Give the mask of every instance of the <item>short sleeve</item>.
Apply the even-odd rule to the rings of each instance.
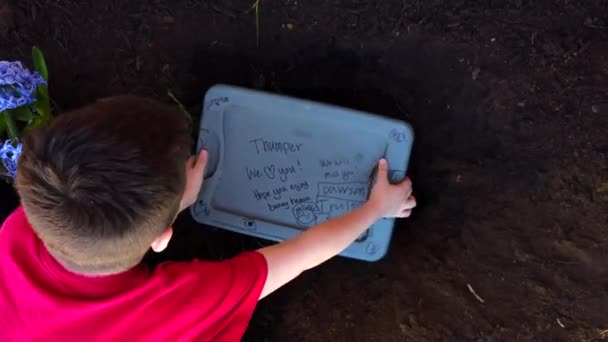
[[[236,341],[240,340],[246,329],[259,299],[266,281],[268,269],[265,257],[260,252],[245,252],[227,260],[215,263],[201,262],[201,266],[206,264],[201,270],[201,276],[197,287],[201,290],[199,298],[202,317],[216,322],[208,327],[217,330],[213,341]]]
[[[159,340],[232,342],[240,341],[249,323],[266,281],[268,269],[265,257],[260,252],[244,252],[232,258],[217,262],[198,260],[187,262],[163,262],[156,268],[151,285],[146,292],[153,298],[147,298],[148,308],[143,311],[148,329],[152,329]]]

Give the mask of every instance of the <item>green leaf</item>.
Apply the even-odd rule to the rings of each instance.
[[[36,91],[36,95],[37,101],[33,105],[34,109],[38,115],[38,120],[35,120],[35,126],[49,122],[52,117],[50,99],[48,92],[48,88],[44,86],[38,86]]]
[[[41,86],[39,85],[36,90],[36,97],[37,101],[33,104],[34,109],[38,116],[34,116],[29,124],[35,127],[48,123],[52,117],[49,93],[47,86]],[[35,45],[32,49],[32,55],[36,71],[40,73],[44,80],[48,83],[48,68],[42,51]]]
[[[2,118],[2,120],[6,126],[7,130],[8,137],[13,140],[18,140],[18,131],[16,125],[9,110],[6,110],[2,112],[1,111],[0,115]]]
[[[35,68],[35,70],[39,72],[45,81],[48,82],[48,71],[46,62],[44,56],[42,52],[38,47],[34,46],[32,49],[32,55]]]
[[[1,137],[6,129],[6,125],[4,121],[2,120],[0,120],[0,135]]]
[[[33,129],[42,125],[41,120],[41,118],[37,116],[35,116],[31,119],[33,120],[24,128],[22,132],[22,136],[24,137],[30,133],[32,129]]]
[[[12,110],[14,119],[17,120],[27,122],[29,123],[32,119],[33,118],[33,114],[30,108],[26,106],[22,106],[16,108]]]

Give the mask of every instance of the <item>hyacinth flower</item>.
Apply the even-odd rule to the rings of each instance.
[[[21,62],[15,61],[0,61],[0,136],[5,132],[8,138],[0,147],[0,158],[8,176],[15,179],[17,162],[22,147],[20,141],[21,135],[27,132],[29,128],[47,123],[51,117],[51,111],[47,85],[48,75],[45,61],[40,50],[34,47],[33,54],[36,71],[32,72],[23,66]]]
[[[17,170],[17,161],[21,152],[22,148],[22,144],[18,143],[16,147],[12,144],[11,140],[6,140],[0,148],[0,158],[4,167],[6,171],[6,175],[14,180],[16,178]]]

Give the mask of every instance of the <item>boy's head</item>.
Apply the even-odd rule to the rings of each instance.
[[[189,155],[191,143],[189,121],[178,110],[152,100],[128,96],[122,96],[101,100],[89,106],[60,115],[50,125],[32,132],[25,138],[23,150],[19,160],[16,187],[29,221],[52,255],[72,271],[85,274],[104,274],[120,272],[138,264],[151,245],[157,246],[170,238],[170,226],[176,215],[185,184],[185,163]]]

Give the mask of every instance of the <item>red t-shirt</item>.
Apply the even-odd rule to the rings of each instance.
[[[98,277],[88,277],[69,272],[50,255],[29,224],[22,208],[18,208],[5,222],[0,231],[0,341],[193,341],[239,341],[244,333],[260,295],[267,277],[267,266],[264,256],[256,252],[243,253],[231,259],[220,262],[193,261],[189,262],[165,262],[152,271],[142,265],[120,274]]]

